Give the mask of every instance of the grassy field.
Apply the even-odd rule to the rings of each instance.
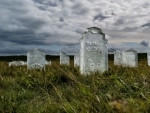
[[[139,68],[133,68],[117,66],[113,66],[113,62],[110,57],[109,64],[109,71],[102,73],[104,74],[96,73],[92,73],[88,76],[84,76],[79,73],[78,67],[73,67],[71,62],[71,66],[60,66],[58,61],[56,59],[51,66],[46,66],[46,71],[35,70],[27,71],[26,66],[18,67],[8,67],[8,62],[0,62],[0,113],[150,113],[150,67],[147,66],[147,62],[145,58],[140,57],[139,62]]]

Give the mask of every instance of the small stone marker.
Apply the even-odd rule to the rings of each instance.
[[[122,63],[122,51],[121,53],[118,49],[114,54],[114,65],[121,65]]]
[[[51,61],[45,61],[45,65],[51,65],[52,64]]]
[[[129,49],[130,50],[126,50],[122,52],[122,64],[125,66],[134,67],[138,67],[138,54],[135,50]]]
[[[147,53],[147,58],[148,66],[150,66],[150,52]]]
[[[26,62],[22,61],[11,61],[13,62],[9,62],[9,67],[12,66],[25,66],[26,64]]]
[[[60,65],[69,65],[70,63],[70,57],[61,51],[60,52]]]
[[[27,52],[27,68],[30,69],[44,69],[45,71],[45,60],[46,62],[45,57],[45,53],[42,51],[36,48]]]
[[[80,64],[80,54],[78,53],[74,55],[74,66],[79,66]]]
[[[103,34],[101,29],[96,27],[93,27],[89,28],[84,32],[82,37],[80,41],[80,70],[81,74],[90,74],[90,72],[97,72],[95,71],[103,72],[108,70],[108,55],[107,40],[105,38],[105,34]]]

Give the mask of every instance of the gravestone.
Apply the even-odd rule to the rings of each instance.
[[[27,62],[24,62],[24,65],[27,65]]]
[[[52,64],[51,61],[45,61],[45,65],[51,65]]]
[[[147,58],[148,66],[150,66],[150,52],[147,53]]]
[[[74,66],[79,66],[80,64],[80,54],[78,53],[77,52],[74,56]]]
[[[25,66],[26,64],[26,62],[22,61],[11,61],[13,62],[9,62],[9,67],[12,66]]]
[[[101,29],[96,27],[90,27],[92,28],[88,28],[83,34],[82,38],[80,40],[80,70],[81,74],[90,74],[90,72],[94,72],[98,71],[99,72],[103,72],[108,70],[108,55],[107,40],[105,38],[105,34],[103,34]]]
[[[122,52],[122,64],[125,66],[134,67],[138,67],[138,54],[135,50],[129,49],[130,50],[126,50]]]
[[[121,53],[118,49],[114,54],[114,65],[121,65],[122,63],[122,51]]]
[[[70,57],[61,51],[60,52],[60,65],[69,65],[70,63]]]
[[[45,60],[46,62],[45,57],[45,53],[42,51],[36,48],[27,52],[27,68],[30,69],[44,69],[45,71]]]

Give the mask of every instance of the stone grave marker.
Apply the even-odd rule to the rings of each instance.
[[[116,52],[115,50],[114,57],[114,65],[121,65],[122,63],[122,51],[121,53],[118,49]]]
[[[30,69],[44,69],[45,71],[45,60],[46,62],[45,57],[45,53],[42,51],[36,48],[27,52],[27,68]]]
[[[103,34],[101,29],[96,27],[90,27],[92,28],[88,28],[83,34],[82,38],[80,40],[80,70],[81,74],[87,75],[85,74],[90,74],[90,72],[97,72],[95,71],[103,72],[108,70],[108,55],[107,40],[105,38],[105,34]]]
[[[80,64],[80,54],[78,53],[77,52],[74,56],[74,66],[79,66]]]
[[[150,52],[147,53],[147,58],[148,66],[150,66]]]
[[[70,57],[64,53],[65,52],[60,51],[60,65],[69,65],[70,63]]]
[[[51,65],[52,64],[51,61],[45,61],[45,65]]]
[[[14,66],[25,66],[26,64],[26,62],[22,61],[11,61],[13,62],[9,62],[9,67]]]
[[[138,67],[138,54],[135,50],[129,49],[130,50],[126,50],[122,52],[122,64],[125,66],[134,67]]]

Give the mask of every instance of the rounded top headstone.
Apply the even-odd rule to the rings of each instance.
[[[102,33],[102,29],[101,29],[97,27],[89,27],[91,28],[87,28],[86,32],[90,32],[94,34],[101,33]]]
[[[118,50],[116,50],[115,53],[120,53],[120,51]]]
[[[127,50],[122,51],[125,52],[132,52],[137,53],[137,51],[133,49],[129,49]]]
[[[28,51],[27,54],[32,54],[39,53],[45,55],[45,52],[37,48],[35,48],[33,49]]]

